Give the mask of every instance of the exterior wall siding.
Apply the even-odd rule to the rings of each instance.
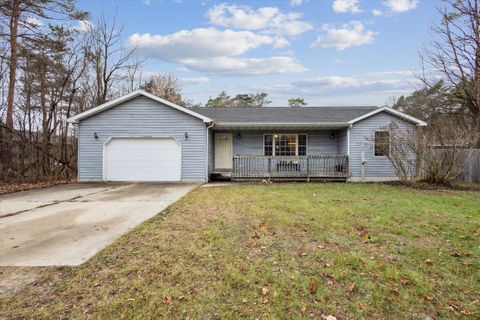
[[[208,137],[209,141],[208,150],[208,171],[209,173],[214,170],[215,156],[214,158],[215,152],[215,132],[211,129],[207,129],[209,130]]]
[[[338,146],[337,148],[338,138],[330,139],[330,131],[304,131],[300,130],[292,131],[277,130],[275,131],[242,131],[240,139],[238,136],[238,132],[233,132],[233,155],[264,155],[263,142],[263,135],[271,133],[288,133],[307,134],[307,155],[314,155],[337,154]]]
[[[338,154],[347,155],[348,151],[348,146],[347,129],[343,129],[338,132]]]
[[[78,180],[103,180],[103,146],[108,138],[116,136],[173,136],[182,144],[182,180],[205,180],[206,164],[206,126],[201,120],[148,98],[141,96],[120,104],[100,113],[80,121],[78,137]],[[95,131],[98,135],[98,139],[94,139]],[[188,139],[185,138],[185,132],[188,133]]]
[[[374,157],[374,143],[373,139],[374,131],[381,130],[393,122],[397,124],[402,131],[405,130],[411,131],[415,130],[415,125],[386,112],[382,112],[353,124],[350,130],[350,173],[353,178],[361,178],[361,171],[362,151],[367,162],[365,165],[365,177],[379,178],[383,177],[388,178],[395,178],[396,176],[391,161],[386,157]]]

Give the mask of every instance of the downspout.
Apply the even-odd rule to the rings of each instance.
[[[206,127],[206,158],[205,177],[205,182],[208,183],[209,179],[209,129],[213,127],[215,123],[213,121],[211,122]]]
[[[80,171],[79,154],[79,149],[80,151],[79,144],[80,146],[79,141],[80,127],[80,123],[78,122],[73,122],[75,123],[71,123],[75,126],[76,124],[77,128],[77,135],[76,139],[77,145],[77,181],[78,183],[80,180]]]
[[[350,178],[352,175],[352,174],[350,166],[351,161],[350,154],[350,128],[352,127],[351,123],[350,125],[347,129],[347,146],[348,168],[348,174]]]

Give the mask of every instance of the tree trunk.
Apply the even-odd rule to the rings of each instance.
[[[9,80],[6,115],[6,127],[11,130],[5,130],[4,135],[4,140],[2,150],[2,165],[4,178],[6,177],[11,166],[12,160],[12,150],[13,136],[11,131],[14,130],[13,115],[14,111],[14,100],[16,79],[17,63],[17,35],[19,22],[20,8],[20,0],[12,0],[11,15],[9,24],[10,38],[9,40],[10,44]]]
[[[475,74],[474,78],[475,86],[475,102],[474,119],[477,132],[480,132],[480,18],[478,10],[479,10],[478,5],[478,0],[475,0],[473,8],[475,39],[476,44],[475,59]],[[478,148],[480,146],[480,136],[477,141],[474,142]]]

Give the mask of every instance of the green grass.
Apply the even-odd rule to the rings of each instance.
[[[80,267],[47,269],[36,284],[0,302],[0,317],[12,318],[183,319],[308,319],[331,315],[341,319],[417,319],[480,318],[480,191],[425,191],[389,185],[328,183],[316,184],[235,185],[226,187],[198,188],[161,214],[137,227]]]

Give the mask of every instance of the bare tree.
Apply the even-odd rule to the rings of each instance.
[[[461,125],[462,119],[455,121],[451,118],[439,121],[427,127],[421,127],[406,129],[393,122],[382,129],[388,132],[388,141],[384,144],[380,146],[383,154],[387,156],[391,162],[397,176],[403,181],[413,182],[423,180],[432,183],[445,185],[450,184],[453,179],[458,176],[472,155],[472,150],[465,147],[469,142],[475,138],[475,133],[471,132],[467,126]],[[438,143],[431,143],[434,141]]]
[[[157,74],[153,76],[141,86],[141,89],[153,94],[166,100],[179,105],[185,105],[182,99],[181,91],[178,85],[178,79],[174,75],[169,73],[163,74]]]
[[[134,48],[124,46],[122,36],[123,27],[119,26],[115,15],[112,22],[108,22],[103,14],[94,24],[86,23],[87,30],[78,30],[70,26],[68,22],[77,19],[85,21],[86,13],[75,11],[75,0],[0,0],[0,88],[2,95],[0,101],[0,134],[2,165],[2,179],[33,181],[48,179],[68,179],[76,176],[76,128],[65,121],[72,115],[85,110],[127,91],[135,90],[140,84],[143,61],[136,56]]]
[[[433,27],[435,37],[421,55],[422,61],[435,72],[442,75],[444,81],[455,89],[456,97],[461,100],[461,105],[465,107],[471,117],[473,124],[478,129],[480,125],[480,27],[479,0],[443,0],[443,4],[438,9],[441,16],[441,22]],[[423,77],[428,86],[430,82],[428,76]]]
[[[78,90],[84,85],[82,80],[86,73],[88,65],[87,57],[89,45],[84,34],[79,35],[72,30],[64,27],[52,26],[48,36],[24,40],[19,51],[21,76],[19,82],[15,129],[11,132],[16,136],[15,151],[16,156],[14,171],[17,178],[26,174],[37,179],[44,177],[52,177],[61,173],[65,179],[69,177],[75,161],[69,148],[75,148],[75,140],[66,121],[72,112],[77,112],[81,107],[83,100],[79,98]]]
[[[110,25],[103,14],[97,19],[95,25],[91,28],[92,40],[91,62],[93,66],[94,74],[93,84],[92,88],[94,93],[93,102],[94,105],[99,105],[104,103],[116,94],[114,88],[117,84],[127,78],[127,73],[132,68],[132,58],[135,58],[136,48],[125,48],[122,44],[122,37],[123,27],[117,20],[116,12]],[[138,62],[134,62],[133,65],[139,66]]]
[[[132,56],[127,68],[126,75],[126,90],[123,91],[131,92],[140,88],[142,80],[142,70],[145,60],[138,57],[138,54],[134,53]]]
[[[418,179],[418,172],[416,171],[419,167],[417,161],[419,159],[417,156],[417,144],[416,131],[410,128],[400,127],[396,122],[392,122],[387,126],[383,128],[383,141],[375,141],[375,147],[378,148],[381,153],[389,158],[394,169],[396,176],[402,181],[414,181]]]
[[[40,25],[34,21],[40,19],[48,20],[51,19],[80,19],[86,16],[86,12],[76,11],[74,0],[61,1],[63,0],[45,0],[41,1],[31,0],[0,0],[0,24],[9,26],[6,28],[2,28],[1,38],[8,44],[9,51],[8,62],[9,67],[8,88],[5,117],[5,127],[8,129],[4,131],[1,147],[3,175],[10,166],[12,154],[12,130],[14,130],[14,116],[15,90],[17,78],[18,58],[18,46],[19,40],[35,37],[40,33],[39,29]]]

